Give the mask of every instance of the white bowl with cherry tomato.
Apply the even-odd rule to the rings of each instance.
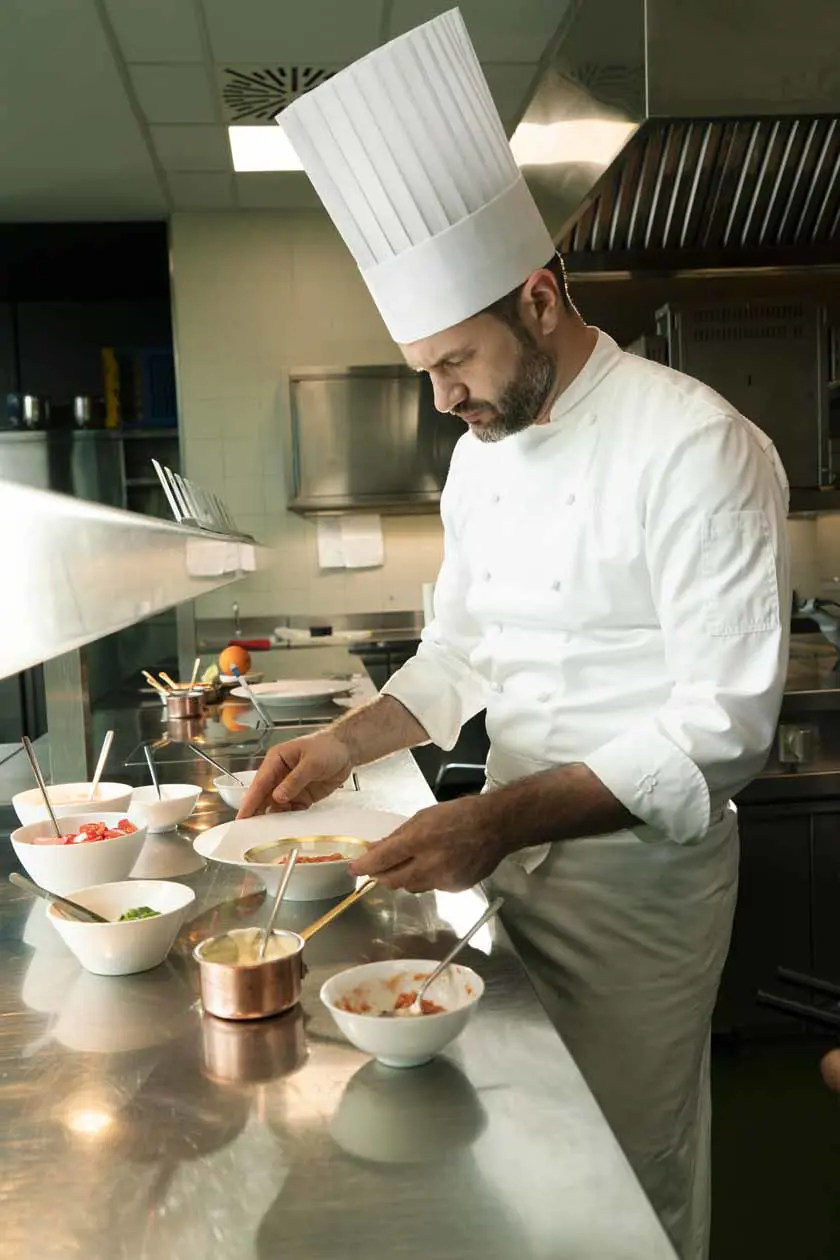
[[[50,821],[40,821],[19,828],[11,833],[11,843],[16,856],[29,877],[49,891],[65,895],[77,889],[126,879],[137,862],[146,839],[146,828],[131,821],[121,813],[77,813],[76,815],[59,819],[62,836],[58,838]]]

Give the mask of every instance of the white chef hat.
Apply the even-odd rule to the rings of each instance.
[[[408,344],[457,324],[513,290],[554,255],[554,244],[516,164],[459,9],[453,9],[379,48],[298,99],[277,117],[332,219],[350,249],[394,341]]]

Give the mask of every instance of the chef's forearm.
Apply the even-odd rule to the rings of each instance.
[[[344,743],[354,766],[364,765],[395,752],[428,742],[429,736],[421,725],[403,705],[393,697],[384,695],[350,712],[333,724],[329,730]]]
[[[488,793],[482,803],[492,817],[494,827],[506,852],[548,842],[605,834],[634,825],[637,821],[585,764],[572,765],[535,774]]]

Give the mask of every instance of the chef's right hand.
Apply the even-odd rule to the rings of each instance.
[[[269,750],[240,807],[237,818],[242,819],[264,813],[305,809],[328,796],[345,782],[354,769],[347,747],[339,737],[328,731],[321,731],[274,747]]]

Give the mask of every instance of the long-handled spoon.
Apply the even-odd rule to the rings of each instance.
[[[155,765],[151,750],[148,744],[144,744],[144,753],[149,769],[153,784],[156,790],[158,799],[162,799],[162,795]]]
[[[234,779],[240,787],[246,787],[234,772],[227,769],[197,746],[189,743],[187,747],[195,754],[202,758],[219,771],[226,777]]]
[[[106,923],[110,921],[97,913],[71,900],[47,890],[28,878],[13,871],[8,877],[10,882],[30,893],[37,895],[45,900],[62,908],[68,916],[85,922]]]
[[[464,936],[460,938],[440,963],[421,984],[411,1005],[401,1011],[392,1013],[413,1016],[423,1015],[422,1002],[425,993],[434,982],[448,967],[455,958],[485,923],[496,914],[503,904],[503,898],[497,898],[489,905],[485,911]]]
[[[56,836],[61,837],[62,833],[48,795],[46,784],[33,747],[28,737],[24,735],[22,739],[22,743],[34,774],[55,832]]]
[[[105,736],[99,758],[94,773],[88,797],[88,801],[94,801],[100,778],[104,770],[107,759],[114,736],[114,730],[108,730]]]
[[[300,852],[299,847],[295,846],[291,849],[275,900],[258,950],[257,961],[261,962],[264,957],[268,941],[271,935],[276,917],[282,902]]]

